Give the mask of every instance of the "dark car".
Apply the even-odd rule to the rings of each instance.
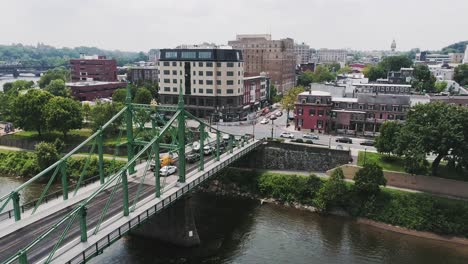
[[[374,146],[374,141],[372,140],[366,140],[362,142],[361,141],[360,145],[369,146]]]
[[[352,144],[352,139],[350,138],[344,137],[340,137],[336,139],[336,142],[345,143]]]
[[[186,158],[187,162],[192,163],[193,163],[200,160],[200,154],[198,153],[191,153],[187,155]]]

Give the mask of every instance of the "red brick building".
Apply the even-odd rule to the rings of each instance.
[[[72,94],[75,98],[81,101],[92,101],[96,99],[105,98],[111,98],[113,93],[117,89],[126,87],[127,83],[123,82],[99,82],[94,81],[90,82],[79,82],[67,83],[66,85],[71,88]]]
[[[70,59],[71,71],[71,76],[72,82],[85,81],[96,81],[113,82],[117,81],[117,64],[115,59],[107,59],[106,56],[89,56],[81,55],[80,59]]]
[[[295,105],[295,126],[297,130],[306,129],[310,129],[312,132],[325,133],[329,131],[331,113],[333,105],[332,100],[331,94],[327,92],[317,91],[311,91],[307,92],[304,92],[298,95],[297,101]]]
[[[244,77],[243,81],[244,85],[244,90],[243,103],[244,107],[251,106],[252,110],[257,109],[261,107],[264,107],[268,99],[269,87],[269,78],[264,76],[254,76],[250,77]]]

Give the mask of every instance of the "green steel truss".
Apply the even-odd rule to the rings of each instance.
[[[66,237],[77,218],[79,224],[81,241],[85,243],[88,239],[88,230],[92,231],[92,235],[98,234],[102,223],[109,214],[109,210],[118,190],[122,190],[123,204],[122,215],[127,216],[136,209],[137,204],[140,200],[143,186],[146,178],[151,177],[155,182],[154,197],[160,197],[165,183],[161,183],[159,157],[162,150],[178,154],[178,181],[184,183],[186,179],[186,162],[185,153],[198,139],[200,160],[198,162],[198,170],[203,171],[205,167],[204,162],[204,147],[208,145],[214,150],[215,160],[220,161],[221,147],[225,147],[226,151],[232,154],[233,148],[243,146],[247,138],[241,135],[229,135],[228,145],[220,138],[225,133],[207,124],[202,120],[185,111],[182,89],[180,89],[178,106],[163,106],[152,103],[151,105],[133,104],[131,100],[129,88],[127,88],[126,106],[121,110],[97,131],[70,152],[64,155],[61,159],[20,186],[14,189],[11,193],[0,198],[0,215],[9,203],[15,221],[21,221],[22,216],[28,209],[26,204],[20,205],[20,192],[32,184],[50,176],[48,183],[31,211],[33,215],[40,207],[52,184],[60,177],[62,200],[68,200],[71,178],[67,171],[67,159],[78,153],[85,147],[89,149],[84,166],[80,174],[72,195],[77,195],[85,178],[89,178],[88,169],[90,161],[94,156],[97,147],[98,168],[99,174],[95,177],[100,186],[71,210],[50,228],[25,247],[12,256],[6,263],[28,263],[28,252],[55,231],[63,230],[47,258],[46,264],[50,262]],[[104,191],[107,195],[107,201],[100,215],[98,223],[91,228],[86,221],[88,204]],[[119,135],[114,143],[115,151],[112,157],[111,167],[106,170],[104,164],[104,143],[106,136],[111,133],[112,127],[118,127]],[[136,193],[133,197],[129,197],[129,190],[128,177],[135,173],[135,166],[136,162],[146,162]],[[124,127],[126,135],[127,161],[124,166],[117,167],[115,161],[119,153],[118,146],[122,145],[121,138]],[[198,128],[194,131],[188,129],[186,124],[188,119],[198,123]],[[210,142],[207,130],[214,131],[216,139]],[[172,117],[166,121],[163,117],[167,115],[172,112]],[[149,173],[152,162],[154,166],[153,172]],[[115,124],[124,117],[124,123]]]

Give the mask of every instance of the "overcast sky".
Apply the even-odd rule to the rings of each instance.
[[[0,18],[0,44],[18,43],[33,44],[40,42],[58,47],[95,46],[106,49],[116,49],[134,51],[147,51],[152,48],[170,48],[182,44],[197,44],[205,41],[224,45],[230,40],[235,39],[236,34],[255,33],[271,33],[274,39],[289,37],[298,42],[305,42],[314,48],[348,48],[362,50],[389,50],[393,37],[397,43],[397,50],[407,50],[418,47],[422,49],[438,49],[458,41],[468,40],[468,0],[258,0],[83,0],[3,0]]]

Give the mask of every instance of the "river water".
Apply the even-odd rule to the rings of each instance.
[[[202,243],[199,247],[188,249],[180,248],[152,240],[134,236],[126,236],[105,250],[103,254],[91,260],[90,263],[130,263],[134,264],[153,263],[261,263],[267,264],[286,263],[317,263],[321,264],[334,263],[367,264],[374,263],[443,264],[468,263],[468,247],[409,236],[358,224],[348,218],[332,216],[325,217],[314,213],[270,204],[259,205],[259,202],[246,199],[224,197],[203,193],[194,193],[191,201],[198,230]],[[0,195],[5,194],[20,183],[19,179],[0,177]],[[25,191],[23,196],[29,199],[39,193],[42,186],[38,185]]]
[[[32,75],[22,75],[17,78],[15,78],[11,75],[0,76],[0,91],[3,91],[3,85],[8,82],[13,82],[17,80],[24,80],[37,82],[40,78],[35,76],[31,74]]]

